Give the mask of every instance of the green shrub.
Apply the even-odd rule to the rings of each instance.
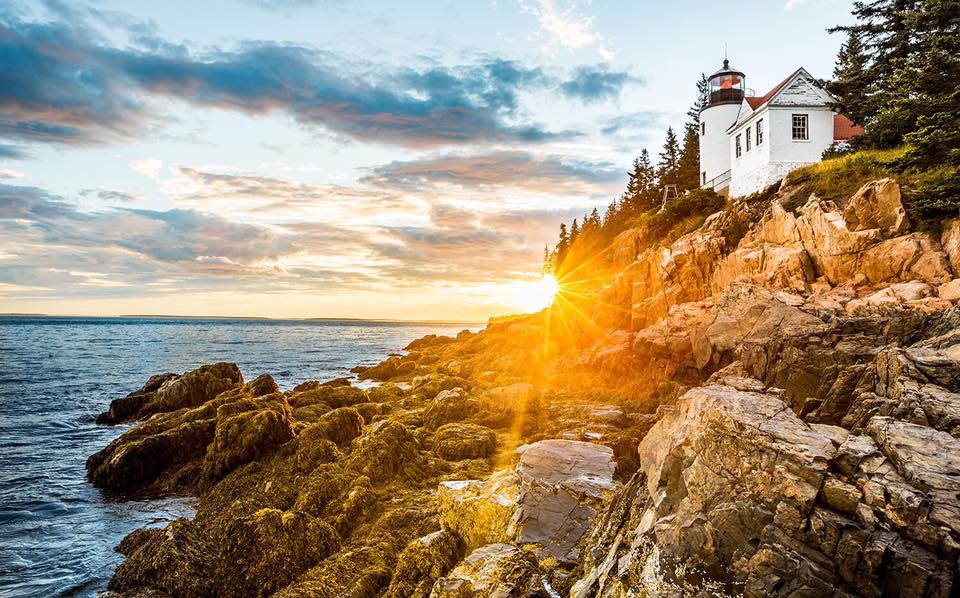
[[[909,216],[921,227],[927,228],[943,219],[960,217],[960,167],[942,167],[924,172],[909,174],[910,182],[904,186],[903,193],[904,204]]]

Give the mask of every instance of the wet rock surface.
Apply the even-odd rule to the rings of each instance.
[[[91,482],[114,495],[197,495],[197,517],[129,535],[118,548],[127,558],[110,583],[111,591],[128,596],[593,596],[737,594],[747,596],[955,596],[960,590],[960,306],[960,225],[950,220],[937,232],[911,230],[895,181],[881,179],[841,203],[794,197],[798,190],[785,188],[771,198],[732,205],[666,246],[645,247],[634,230],[618,236],[587,287],[544,313],[491,321],[482,333],[423,337],[380,364],[355,369],[358,376],[381,384],[361,389],[346,379],[308,382],[284,393],[268,375],[247,382],[233,364],[216,364],[183,374],[161,374],[110,406],[100,423],[138,422],[87,462]]]

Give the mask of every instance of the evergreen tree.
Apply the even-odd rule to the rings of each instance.
[[[690,123],[685,128],[683,144],[678,162],[677,182],[679,191],[695,189],[699,187],[700,183],[699,142],[699,135],[696,124]]]
[[[544,248],[542,266],[542,273],[546,274],[552,271],[552,258],[551,253],[548,246],[545,244]]]
[[[868,97],[872,80],[868,75],[870,62],[858,32],[852,30],[847,32],[848,38],[839,51],[836,65],[833,73],[834,79],[826,84],[829,91],[838,98],[837,109],[856,123],[862,125],[866,122],[867,112],[869,104]]]
[[[663,150],[660,154],[656,172],[658,187],[661,189],[670,184],[679,184],[678,176],[679,172],[680,148],[676,135],[671,127],[668,127]]]
[[[640,155],[633,161],[634,168],[628,183],[627,191],[624,195],[623,204],[627,207],[622,211],[626,212],[625,216],[629,218],[650,209],[656,205],[656,174],[647,150],[643,149]]]
[[[912,166],[960,166],[960,4],[955,0],[927,0],[922,3],[922,10],[909,15],[903,20],[920,41],[919,49],[903,62],[891,79],[893,92],[887,105],[877,118],[878,124],[895,132],[892,121],[898,120],[900,126],[910,125],[903,133],[903,140],[909,147],[906,159]]]
[[[700,120],[700,114],[708,100],[709,86],[709,82],[705,74],[701,74],[701,78],[697,82],[697,98],[695,102],[687,112],[688,120],[688,126],[692,126],[695,130],[699,128]]]
[[[935,2],[928,0],[872,0],[855,2],[852,13],[857,22],[853,25],[833,27],[830,32],[840,31],[857,35],[865,53],[869,55],[870,59],[862,72],[863,89],[856,93],[859,104],[853,105],[851,118],[866,127],[868,139],[871,145],[879,147],[892,147],[902,144],[904,135],[915,127],[916,121],[907,114],[899,113],[889,102],[901,92],[893,87],[898,74],[924,44],[923,36],[918,35],[917,22],[921,14],[927,12],[924,5]],[[952,4],[956,12],[956,0],[942,0],[947,4]]]
[[[556,261],[557,265],[562,264],[563,261],[569,249],[570,245],[566,224],[561,222],[560,226],[559,239],[556,248],[556,254],[557,258]]]
[[[570,243],[571,247],[575,242],[580,234],[580,229],[576,218],[575,217],[570,228],[569,235]]]
[[[602,225],[600,216],[597,208],[595,206],[587,220],[589,222],[591,229],[595,232],[599,231]]]

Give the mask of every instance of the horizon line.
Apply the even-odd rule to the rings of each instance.
[[[302,321],[357,322],[400,323],[415,324],[486,324],[487,320],[457,320],[403,319],[377,318],[343,317],[285,317],[251,316],[190,315],[144,314],[98,315],[58,314],[18,312],[1,312],[0,318],[27,318],[34,317],[57,318],[110,319],[171,319],[194,320],[253,320],[276,321]]]

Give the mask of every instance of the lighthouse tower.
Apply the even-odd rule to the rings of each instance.
[[[731,164],[730,151],[730,139],[727,132],[728,128],[735,123],[746,92],[745,74],[730,67],[729,61],[725,59],[722,68],[709,77],[707,99],[700,113],[699,149],[701,186],[714,189],[718,192],[726,192],[729,188]]]

